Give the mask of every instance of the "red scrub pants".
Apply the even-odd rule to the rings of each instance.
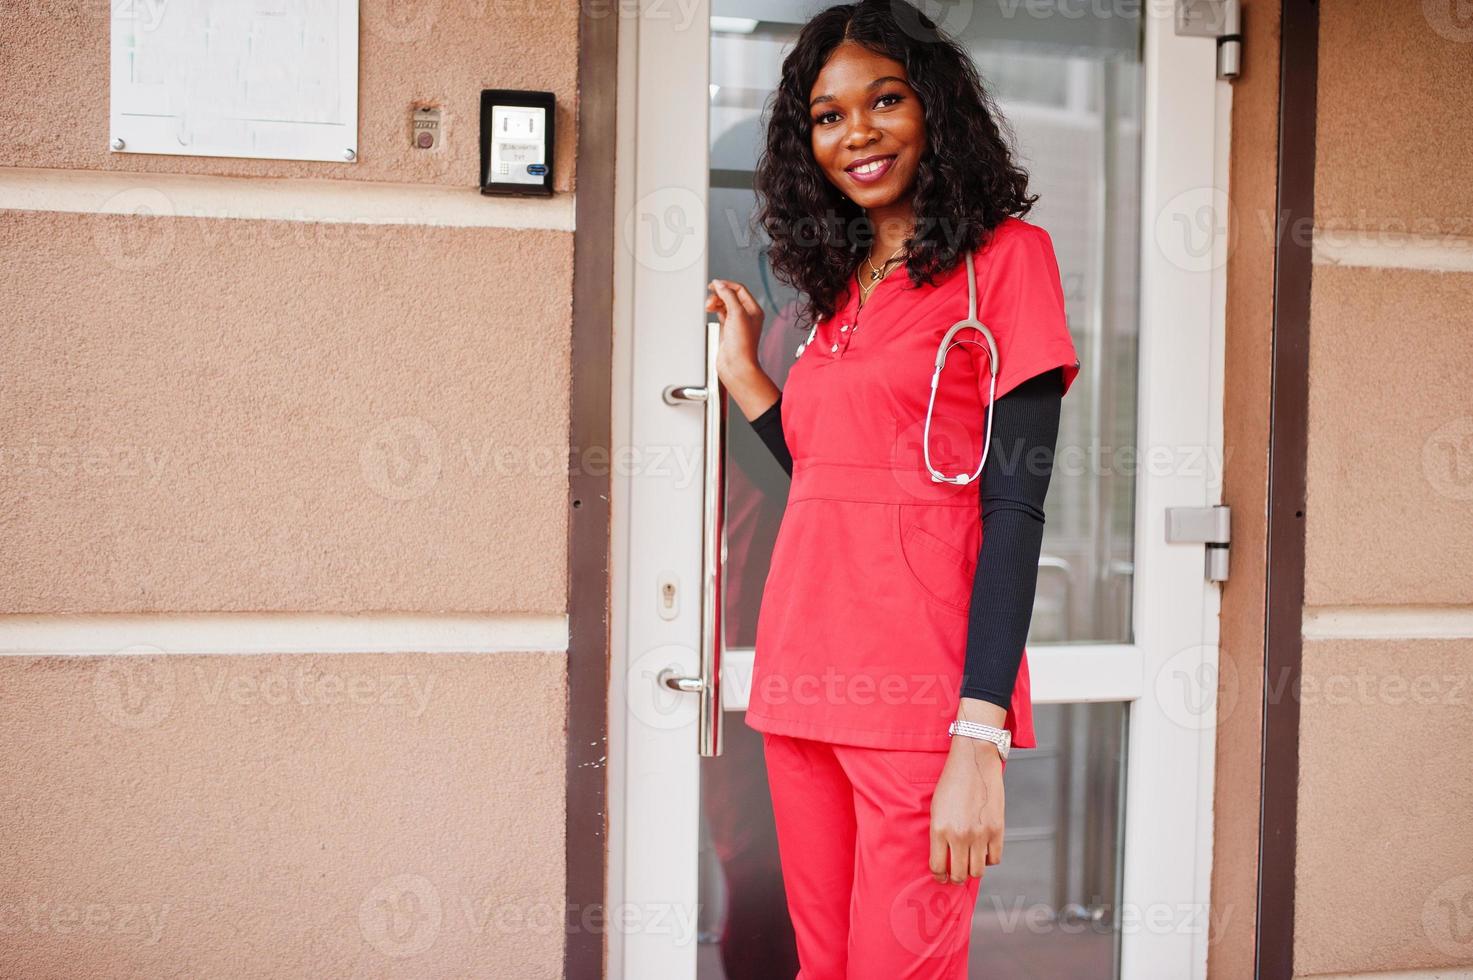
[[[929,870],[931,801],[948,753],[944,751],[868,748],[762,732],[784,883],[801,965],[795,980],[964,980],[966,975],[972,916],[982,879],[970,877],[965,884],[937,884]]]

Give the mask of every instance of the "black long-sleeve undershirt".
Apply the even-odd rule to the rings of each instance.
[[[995,402],[992,439],[980,483],[981,518],[985,527],[973,584],[961,696],[980,699],[1009,708],[1032,616],[1045,519],[1043,505],[1051,479],[1060,422],[1063,391],[1063,368],[1055,368],[1022,382]],[[793,464],[781,425],[781,393],[778,400],[750,423],[790,477]]]

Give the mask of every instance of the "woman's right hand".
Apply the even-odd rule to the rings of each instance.
[[[716,313],[720,323],[720,345],[717,357],[718,374],[724,384],[740,383],[755,370],[760,371],[758,349],[765,313],[744,285],[732,280],[714,279],[708,285],[710,291],[705,304],[706,311]]]
[[[705,311],[716,313],[720,324],[720,337],[717,358],[717,376],[750,422],[777,400],[779,389],[761,368],[758,353],[765,313],[745,286],[732,280],[714,279],[707,285],[711,292],[706,301]]]

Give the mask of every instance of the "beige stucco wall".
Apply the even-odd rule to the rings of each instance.
[[[1311,321],[1304,654],[1296,895],[1296,973],[1304,975],[1473,966],[1473,693],[1473,405],[1467,382],[1473,361],[1468,340],[1473,298],[1473,188],[1467,177],[1473,150],[1473,26],[1452,5],[1333,0],[1320,6],[1315,259]]]
[[[573,186],[578,5],[406,4],[363,0],[359,159],[355,165],[109,154],[107,3],[17,4],[0,14],[0,85],[9,107],[0,129],[0,528],[0,625],[68,637],[88,615],[90,645],[126,634],[170,653],[74,656],[50,646],[0,659],[0,976],[559,976],[563,949],[566,652],[550,645],[426,653],[373,641],[376,652],[312,654],[334,631],[305,614],[366,614],[475,625],[475,636],[545,634],[567,614],[567,453],[572,249],[565,195],[546,203],[548,221],[475,192],[480,88],[551,88],[559,97],[557,188]],[[300,177],[382,187],[392,207],[446,214],[444,194],[462,193],[475,222],[377,224],[310,216],[317,188]],[[206,655],[150,636],[206,634],[259,648],[209,615],[266,616],[293,651]],[[190,173],[227,198],[240,185],[256,204],[203,218],[170,204],[173,175]],[[408,148],[409,109],[425,102],[444,106],[444,152],[418,155]],[[142,213],[94,214],[95,182],[137,173]],[[19,168],[50,168],[65,176],[43,206],[7,204]],[[276,188],[308,196],[306,221],[248,216]]]
[[[487,655],[169,656],[7,658],[0,667],[5,700],[0,722],[0,977],[553,977],[559,975],[563,941],[563,727],[555,706],[566,676],[561,655]]]
[[[8,407],[5,424],[7,518],[0,522],[0,552],[9,559],[0,583],[0,607],[9,612],[282,611],[562,612],[565,607],[565,563],[571,235],[565,232],[0,211],[0,261],[6,269],[6,303],[24,312],[0,340]],[[486,274],[489,256],[511,256],[531,274]]]

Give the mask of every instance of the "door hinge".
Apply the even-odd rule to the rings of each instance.
[[[1176,0],[1175,13],[1175,35],[1210,37],[1216,38],[1217,66],[1217,78],[1230,80],[1239,76],[1242,51],[1241,16],[1240,0]]]
[[[1227,580],[1229,567],[1230,509],[1226,504],[1201,507],[1166,507],[1166,542],[1171,543],[1200,543],[1205,545],[1205,576],[1208,581],[1221,582]]]

